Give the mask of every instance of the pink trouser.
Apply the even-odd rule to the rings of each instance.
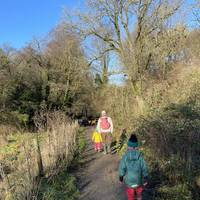
[[[126,192],[128,200],[142,200],[142,193],[143,189],[141,185],[140,187],[135,188],[131,188],[127,187],[126,190]]]
[[[102,146],[102,143],[100,142],[98,143],[94,143],[94,150],[96,151],[101,150]]]

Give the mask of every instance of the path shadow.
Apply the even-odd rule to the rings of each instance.
[[[86,167],[97,158],[93,157],[91,158],[89,158],[84,160],[82,165],[80,166],[82,167]]]
[[[83,156],[90,156],[94,154],[95,153],[94,148],[90,148],[90,149],[85,150]]]
[[[86,153],[82,156],[82,160],[83,160],[89,157],[94,157],[97,153],[95,151],[91,151],[87,153]]]
[[[91,180],[89,180],[82,183],[80,181],[78,185],[79,185],[79,191],[85,190],[83,189],[88,186],[91,182]]]

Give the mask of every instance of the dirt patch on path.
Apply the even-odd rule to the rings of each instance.
[[[82,200],[126,200],[123,186],[119,184],[118,179],[118,169],[119,159],[117,155],[103,155],[103,153],[95,153],[92,146],[91,140],[91,136],[93,129],[89,128],[86,136],[87,142],[87,147],[83,155],[84,163],[79,170],[77,174],[79,185],[80,192],[81,194],[79,199]]]

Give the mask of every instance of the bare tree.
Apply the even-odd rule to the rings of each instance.
[[[91,60],[90,60],[89,64],[96,75],[96,80],[99,84],[96,85],[102,86],[106,86],[108,83],[109,77],[111,73],[109,68],[111,56],[111,54],[109,51],[107,52],[104,51],[107,49],[107,44],[103,42],[99,39],[95,39],[97,40],[92,41],[93,49],[92,48],[92,53],[90,53]]]
[[[102,55],[110,51],[117,53],[125,68],[126,73],[128,74],[135,91],[139,80],[142,80],[143,75],[150,65],[153,56],[152,49],[155,49],[159,43],[152,43],[153,41],[157,41],[161,35],[165,33],[168,26],[168,20],[178,11],[181,6],[181,2],[168,0],[167,1],[161,0],[101,0],[97,1],[93,0],[87,0],[87,9],[86,13],[81,13],[77,14],[79,21],[77,24],[77,17],[75,23],[73,23],[73,27],[82,35],[86,37],[98,38],[107,44],[107,48],[102,52]]]

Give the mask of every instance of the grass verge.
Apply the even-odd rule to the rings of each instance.
[[[63,170],[63,171],[52,177],[46,178],[42,180],[38,195],[38,200],[73,200],[78,199],[79,195],[79,191],[76,184],[77,182],[76,178],[73,174],[73,171],[76,170],[81,163],[82,159],[82,153],[84,152],[86,145],[85,135],[86,128],[81,127],[78,132],[78,136],[77,136],[76,140],[77,147],[75,151],[74,158],[71,164],[68,168]]]

